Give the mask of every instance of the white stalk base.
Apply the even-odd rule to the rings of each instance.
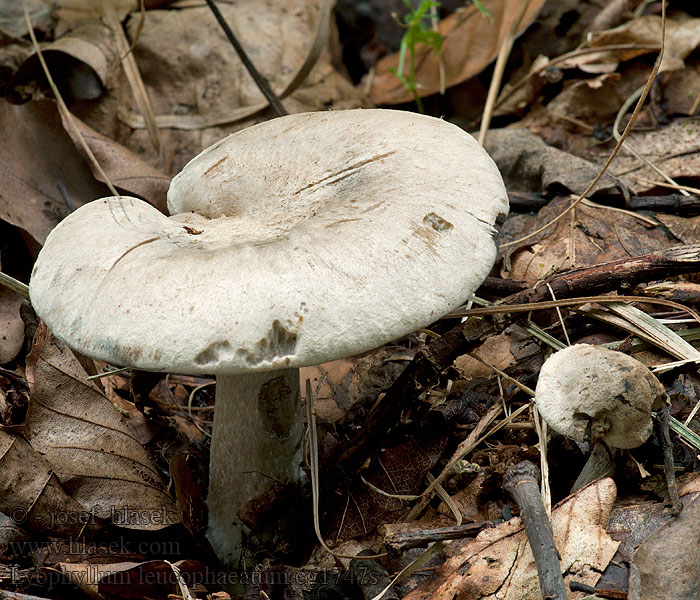
[[[298,368],[238,375],[225,375],[217,377],[215,414],[211,446],[209,491],[207,500],[209,516],[207,536],[214,550],[224,565],[236,568],[241,559],[243,525],[236,513],[251,500],[264,492],[275,482],[299,481],[301,474],[303,420],[301,408]]]

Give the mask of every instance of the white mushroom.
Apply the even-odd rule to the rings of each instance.
[[[552,429],[577,441],[584,441],[588,432],[593,441],[603,440],[611,447],[623,449],[633,448],[642,445],[652,433],[651,411],[662,407],[666,397],[665,389],[655,376],[639,361],[623,353],[592,345],[577,344],[558,351],[547,359],[541,369],[536,389],[536,403],[539,412]]]
[[[216,412],[211,451],[208,536],[223,562],[236,564],[240,555],[241,525],[235,513],[276,481],[296,481],[301,477],[301,424],[298,368],[360,353],[427,325],[465,301],[488,274],[496,255],[493,225],[498,215],[507,213],[507,195],[496,166],[470,135],[444,121],[411,113],[386,110],[359,110],[290,115],[249,128],[222,140],[193,159],[173,181],[168,196],[170,219],[140,200],[128,197],[99,199],[75,211],[50,234],[34,268],[29,290],[35,309],[59,338],[88,356],[145,370],[217,374]]]

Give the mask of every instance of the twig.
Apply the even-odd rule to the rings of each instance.
[[[25,284],[14,278],[4,273],[0,272],[0,285],[12,290],[28,298],[29,296],[29,287]]]
[[[401,531],[403,530],[392,531],[393,525],[385,525],[385,533],[384,544],[399,552],[418,547],[424,547],[433,542],[459,539],[475,536],[483,530],[494,525],[488,521],[469,523],[458,525],[410,531]]]
[[[508,31],[501,44],[489,88],[482,118],[478,140],[480,145],[484,146],[488,129],[489,128],[494,106],[503,76],[508,58],[510,55],[514,41],[524,15],[530,3],[530,0],[521,0],[520,8]]]
[[[661,411],[661,419],[659,424],[660,428],[661,436],[660,435],[664,459],[664,469],[669,497],[671,502],[673,515],[677,516],[681,513],[683,506],[679,498],[677,483],[675,477],[675,473],[673,453],[673,445],[670,436],[670,402],[667,401]]]
[[[637,176],[633,176],[637,179],[642,182],[662,187],[679,190],[680,191],[690,192],[694,194],[700,194],[700,188],[683,185],[678,184],[674,182],[662,182],[651,180]],[[683,194],[685,197],[689,196],[689,194]]]
[[[697,195],[688,197],[678,194],[672,194],[663,196],[631,196],[629,203],[630,210],[648,210],[656,212],[669,213],[676,213],[688,216],[700,213],[700,199]]]
[[[504,477],[503,487],[514,498],[520,509],[521,516],[535,560],[539,578],[542,597],[548,600],[567,600],[566,589],[562,575],[559,557],[554,540],[552,529],[540,494],[539,483],[539,472],[536,466],[528,461],[523,461],[507,470]]]
[[[282,104],[280,100],[273,90],[265,77],[261,75],[252,62],[232,30],[227,23],[213,0],[205,0],[228,39],[236,51],[245,67],[262,93],[279,116],[284,116],[289,114]]]
[[[30,37],[38,59],[41,65],[50,87],[55,96],[59,111],[61,115],[71,127],[81,147],[88,157],[93,166],[109,189],[113,196],[120,197],[120,195],[112,184],[109,178],[102,168],[82,135],[72,114],[68,109],[54,81],[34,33],[26,0],[23,0],[23,6],[25,19]]]

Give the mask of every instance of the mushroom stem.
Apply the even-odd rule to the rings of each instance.
[[[209,522],[207,535],[216,553],[225,565],[237,567],[241,556],[244,524],[236,513],[252,500],[264,493],[274,484],[299,481],[301,474],[303,419],[301,408],[298,368],[266,372],[217,376],[216,403],[210,458],[210,479],[208,500]]]

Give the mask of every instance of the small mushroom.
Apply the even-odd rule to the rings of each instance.
[[[50,233],[36,263],[29,288],[35,310],[61,340],[84,354],[114,364],[154,371],[217,375],[215,420],[211,445],[208,537],[223,562],[236,565],[240,556],[242,524],[236,512],[276,482],[301,480],[302,425],[298,368],[364,352],[427,325],[465,301],[486,277],[496,257],[494,222],[507,211],[507,194],[495,164],[469,134],[442,120],[401,111],[355,110],[290,115],[260,124],[227,137],[194,158],[172,182],[168,195],[169,218],[136,198],[114,197],[97,200],[75,211]]]
[[[538,411],[552,429],[582,443],[587,437],[595,442],[602,440],[612,447],[626,449],[638,447],[648,439],[652,431],[651,411],[662,408],[667,395],[661,383],[643,364],[628,355],[601,347],[584,344],[577,344],[558,351],[547,359],[541,369],[536,389],[536,402]]]

